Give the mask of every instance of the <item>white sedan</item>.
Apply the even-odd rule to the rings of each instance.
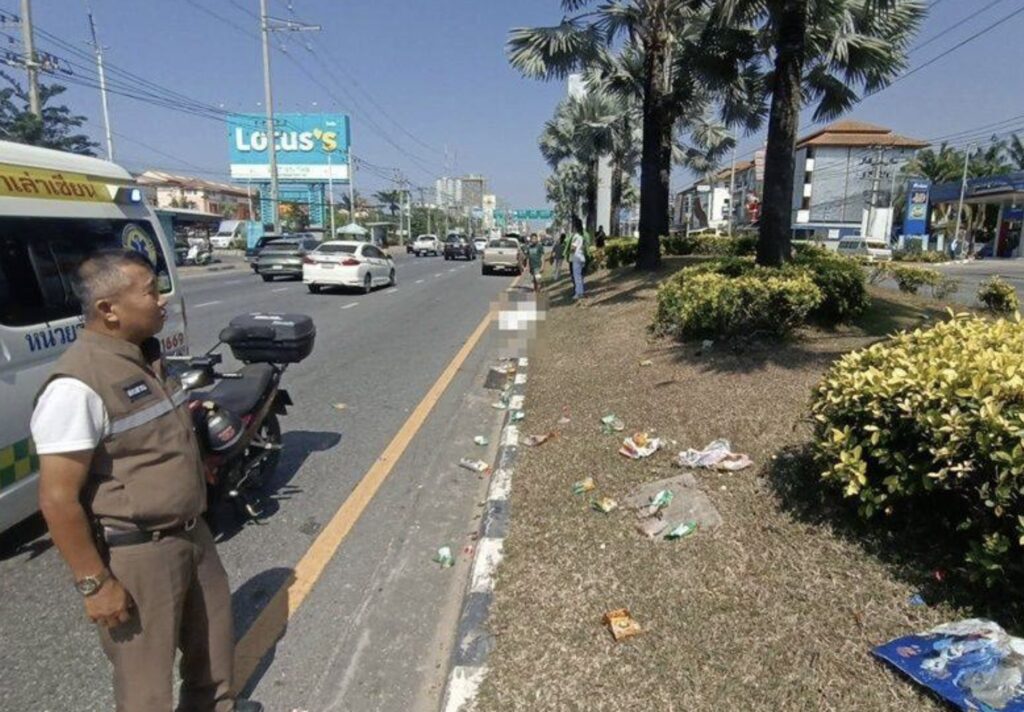
[[[374,245],[357,241],[327,241],[306,255],[303,262],[303,280],[311,293],[319,293],[323,287],[336,286],[358,288],[368,293],[376,286],[393,286],[396,282],[395,265],[390,255]]]

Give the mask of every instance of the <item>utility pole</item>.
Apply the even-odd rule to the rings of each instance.
[[[264,81],[264,94],[266,114],[266,130],[269,156],[270,184],[273,229],[275,233],[280,233],[279,210],[279,192],[273,107],[269,41],[269,28],[267,10],[267,0],[260,0],[260,16]]]
[[[269,32],[282,30],[295,31],[317,31],[321,29],[319,25],[310,25],[294,21],[282,20],[268,17],[267,0],[260,0],[260,22],[264,76],[264,90],[266,106],[266,127],[269,157],[271,196],[274,232],[280,232],[279,211],[279,186],[276,151],[269,43]],[[28,0],[22,0],[23,4],[27,4]]]
[[[335,209],[333,183],[333,169],[331,156],[332,152],[327,151],[328,171],[328,199],[330,214],[331,240],[337,237],[335,221]]]
[[[91,42],[95,53],[101,97],[101,103],[104,122],[108,161],[114,161],[114,150],[108,103],[108,98],[103,61],[103,47],[98,41],[95,23],[91,8],[87,8],[88,16],[92,40]]]
[[[31,15],[31,0],[21,0],[21,26],[25,57],[25,65],[28,76],[29,101],[31,113],[41,120],[42,119],[41,106],[38,78],[38,71],[39,65],[36,60],[33,29]]]
[[[354,176],[354,163],[352,159],[351,146],[350,144],[348,155],[349,179],[349,210],[350,224],[355,224],[355,214],[356,210],[355,199]]]
[[[958,241],[961,227],[961,221],[964,202],[969,161],[973,145],[971,145],[966,148],[958,206],[956,225],[953,239]],[[967,256],[970,257],[974,252],[974,237],[973,232],[970,235]]]

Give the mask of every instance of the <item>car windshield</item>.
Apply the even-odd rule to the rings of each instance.
[[[873,249],[883,249],[881,250],[887,249],[887,245],[885,243],[877,241],[872,241],[867,243],[867,247]]]
[[[357,248],[355,245],[328,244],[324,245],[317,249],[317,254],[354,254]]]

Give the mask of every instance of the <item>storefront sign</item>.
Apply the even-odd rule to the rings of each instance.
[[[907,203],[903,231],[904,235],[924,235],[928,233],[928,207],[930,182],[922,179],[910,179],[907,184]]]

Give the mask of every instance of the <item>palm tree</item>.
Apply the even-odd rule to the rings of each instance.
[[[395,217],[403,198],[402,192],[398,190],[381,190],[374,193],[374,198],[382,205],[386,206],[392,218]]]
[[[1024,171],[1024,145],[1018,135],[1015,133],[1010,136],[1007,146],[1007,151],[1008,157],[1015,170]]]
[[[563,79],[576,70],[602,67],[608,86],[635,100],[639,109],[642,138],[640,161],[640,238],[637,268],[654,270],[660,263],[659,237],[669,231],[669,192],[674,140],[682,119],[703,114],[714,95],[702,80],[701,71],[725,49],[733,49],[709,31],[711,0],[604,0],[595,8],[587,10],[596,0],[560,0],[565,13],[583,12],[563,19],[558,26],[512,29],[507,47],[510,64],[526,76],[541,79]],[[723,114],[745,104],[725,101]],[[624,45],[618,68],[613,50]],[[751,126],[757,123],[757,110],[748,112]],[[726,81],[716,87],[716,92],[733,89]],[[722,61],[718,69],[730,65],[737,75],[735,62]],[[759,103],[756,96],[748,96],[755,108]],[[633,71],[621,71],[624,65]]]
[[[860,99],[858,88],[869,94],[884,88],[905,66],[908,45],[926,15],[926,6],[922,0],[719,0],[717,11],[722,28],[751,24],[760,27],[760,51],[771,100],[765,158],[764,184],[757,257],[758,264],[777,266],[791,258],[791,221],[795,152],[799,118],[805,101],[815,102],[814,121],[833,119],[848,110]]]

